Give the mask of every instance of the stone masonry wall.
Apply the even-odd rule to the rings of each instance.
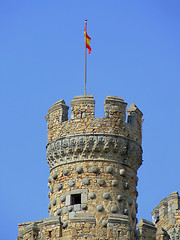
[[[170,238],[170,239],[177,240],[175,239],[180,239],[180,197],[177,191],[175,191],[170,194],[168,198],[164,198],[157,207],[156,206],[152,212],[152,215],[158,232],[163,231],[160,229],[163,229],[169,234]]]

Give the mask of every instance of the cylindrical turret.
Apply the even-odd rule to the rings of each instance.
[[[95,102],[92,95],[85,96],[76,96],[71,103],[71,120],[67,121],[67,112],[68,108],[63,100],[53,105],[46,116],[48,127],[47,161],[50,168],[50,176],[48,180],[50,204],[48,205],[50,216],[61,216],[62,228],[61,239],[107,239],[112,240],[116,239],[131,240],[135,239],[134,231],[136,226],[136,216],[137,206],[136,202],[137,194],[137,170],[140,166],[142,162],[141,135],[141,122],[142,114],[136,107],[128,113],[134,116],[133,121],[125,122],[126,110],[126,104],[122,98],[108,96],[105,101],[105,118],[94,118],[94,108]]]

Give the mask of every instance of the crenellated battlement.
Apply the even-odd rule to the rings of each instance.
[[[168,198],[165,197],[159,204],[159,205],[155,207],[151,214],[153,215],[151,216],[156,216],[157,218],[161,220],[164,219],[165,216],[167,216],[167,217],[175,213],[177,211],[175,210],[180,210],[180,197],[177,191],[175,191],[170,194]]]
[[[169,197],[166,197],[160,201],[159,205],[155,207],[151,214],[152,214],[152,218],[155,225],[158,230],[162,229],[162,228],[166,230],[170,237],[170,239],[179,239],[180,235],[180,210],[180,197],[178,192],[177,191],[170,193]]]
[[[63,136],[75,134],[90,133],[105,133],[118,134],[134,139],[137,143],[141,145],[142,131],[142,113],[135,104],[131,104],[130,108],[126,110],[127,104],[122,98],[118,97],[111,96],[107,96],[104,103],[104,118],[95,118],[95,101],[92,95],[82,95],[80,96],[75,96],[71,103],[71,118],[72,119],[68,120],[68,110],[70,108],[66,105],[64,100],[61,100],[51,106],[46,117],[47,122],[48,126],[48,143],[51,141]],[[126,120],[126,112],[127,110],[127,123]]]

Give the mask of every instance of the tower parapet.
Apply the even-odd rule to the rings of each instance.
[[[142,163],[141,132],[142,114],[138,108],[133,104],[128,111],[128,122],[126,122],[126,104],[122,98],[110,96],[107,97],[104,104],[105,114],[105,118],[94,118],[95,112],[95,102],[92,95],[76,96],[71,102],[71,119],[67,121],[67,113],[68,107],[63,100],[54,104],[48,112],[46,117],[48,128],[47,159],[50,169],[49,185],[50,190],[49,194],[50,202],[48,208],[51,217],[56,217],[60,215],[63,227],[62,236],[67,236],[71,239],[77,238],[98,239],[117,239],[121,238],[129,240],[135,239],[134,231],[136,226],[136,216],[137,206],[136,202],[137,194],[137,170]]]

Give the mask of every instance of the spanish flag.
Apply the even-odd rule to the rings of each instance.
[[[88,36],[87,31],[87,21],[85,21],[85,27],[84,32],[85,42],[86,48],[88,48],[89,55],[91,52],[91,48],[89,44],[90,44],[90,42],[91,38]]]

